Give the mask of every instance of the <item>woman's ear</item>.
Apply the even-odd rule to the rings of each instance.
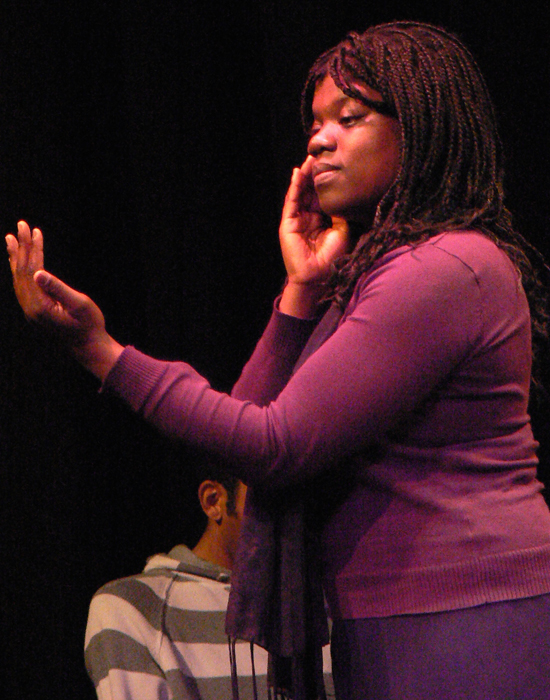
[[[223,485],[218,482],[211,480],[205,480],[199,485],[198,492],[199,501],[203,511],[209,519],[214,521],[219,524],[223,521],[227,500],[227,492]]]

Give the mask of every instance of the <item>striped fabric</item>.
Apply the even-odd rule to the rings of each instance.
[[[225,700],[231,697],[231,680],[228,642],[223,628],[229,592],[229,572],[202,561],[181,545],[168,555],[157,555],[151,558],[142,574],[114,581],[103,586],[95,595],[90,607],[85,644],[85,663],[100,700]],[[236,651],[240,697],[245,700],[253,699],[253,669],[250,644],[242,642],[237,644]],[[266,700],[267,652],[254,646],[254,663],[259,699]]]

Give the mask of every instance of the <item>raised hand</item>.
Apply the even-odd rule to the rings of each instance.
[[[317,303],[323,292],[323,285],[330,273],[332,263],[339,257],[348,251],[350,244],[348,225],[343,219],[330,219],[320,210],[311,175],[313,158],[309,155],[300,168],[294,168],[290,186],[285,199],[279,233],[281,249],[287,273],[288,282],[281,300],[280,309],[285,313],[297,316],[306,317],[314,313]]]
[[[46,329],[58,340],[64,344],[87,369],[103,380],[123,348],[106,333],[104,317],[98,306],[87,296],[73,289],[43,269],[43,239],[41,231],[35,228],[31,231],[27,223],[22,221],[18,225],[18,235],[8,234],[6,240],[15,293],[25,315],[28,320]]]

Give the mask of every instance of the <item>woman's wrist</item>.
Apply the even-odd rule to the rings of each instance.
[[[326,288],[325,283],[299,283],[288,281],[283,291],[279,304],[279,311],[287,315],[296,317],[302,319],[310,319],[316,316],[319,304],[325,294]]]
[[[117,361],[120,355],[125,348],[106,333],[102,337],[81,345],[74,345],[72,348],[72,353],[77,361],[87,370],[95,376],[103,383],[110,371]]]

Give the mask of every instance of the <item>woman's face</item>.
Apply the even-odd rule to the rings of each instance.
[[[308,153],[313,156],[312,177],[321,208],[327,215],[341,217],[348,221],[367,225],[371,224],[378,204],[396,178],[400,166],[401,150],[400,125],[396,118],[380,114],[361,102],[347,96],[338,88],[331,77],[327,75],[315,90],[312,106],[313,120],[308,148]],[[377,91],[365,86],[364,91],[367,98],[376,101],[382,101],[382,96]]]

